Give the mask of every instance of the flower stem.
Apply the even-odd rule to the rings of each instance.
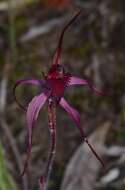
[[[45,175],[40,177],[40,190],[47,190],[49,180],[52,169],[53,164],[56,150],[56,109],[55,104],[50,98],[49,100],[48,111],[49,127],[50,136],[51,140],[50,147],[49,155],[46,168],[45,173]]]

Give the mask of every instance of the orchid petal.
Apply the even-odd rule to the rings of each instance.
[[[97,95],[101,96],[108,95],[104,92],[103,92],[95,87],[88,79],[83,79],[73,76],[70,78],[69,85],[69,86],[84,85],[86,85],[96,93]]]
[[[80,121],[80,116],[79,112],[69,105],[67,101],[63,98],[62,97],[59,103],[62,108],[67,112],[68,112],[68,113],[72,119],[73,119],[76,124],[76,125],[80,131],[82,138],[83,141],[86,142],[90,149],[98,160],[99,160],[103,167],[104,167],[104,164],[102,160],[95,150],[94,149],[93,147],[86,137],[83,129],[81,126]]]
[[[69,86],[70,84],[70,86],[75,85],[87,85],[88,84],[87,80],[83,79],[73,76],[70,78]]]
[[[63,39],[65,32],[68,28],[75,20],[81,13],[83,11],[81,10],[77,12],[75,16],[71,19],[63,29],[60,36],[59,41],[56,52],[54,57],[53,64],[57,64],[55,65],[60,64],[60,59],[62,48]]]
[[[26,108],[17,100],[16,93],[16,89],[19,85],[26,84],[30,84],[42,86],[45,82],[41,80],[37,80],[32,78],[29,78],[25,79],[17,80],[15,85],[13,89],[13,91],[14,97],[18,105],[24,110],[26,110]]]
[[[27,168],[30,155],[31,152],[32,142],[33,129],[39,113],[41,108],[42,108],[45,103],[47,99],[47,96],[43,93],[39,95],[34,97],[30,103],[29,103],[26,114],[26,118],[28,130],[29,139],[28,140],[28,149],[27,158],[25,162],[24,167],[22,174],[23,176]]]
[[[59,103],[62,108],[67,112],[68,112],[68,113],[72,119],[73,119],[77,126],[80,126],[80,116],[79,112],[69,105],[67,101],[63,98],[62,97]]]

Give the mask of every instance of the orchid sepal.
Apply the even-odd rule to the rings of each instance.
[[[102,90],[97,89],[88,79],[84,79],[74,76],[73,75],[70,79],[69,83],[69,87],[74,86],[80,85],[87,86],[94,92],[99,96],[108,96],[108,94],[107,93],[102,91]]]
[[[87,143],[88,146],[95,156],[99,161],[104,168],[105,166],[105,165],[103,161],[99,155],[97,153],[94,148],[88,140],[86,136],[82,127],[81,128],[80,119],[80,115],[78,111],[68,104],[68,102],[63,98],[61,98],[60,103],[59,103],[61,107],[65,110],[74,121],[81,134],[82,140],[83,142]]]
[[[29,104],[27,108],[26,115],[26,119],[28,130],[28,148],[26,161],[25,161],[23,170],[21,175],[23,176],[24,175],[26,171],[28,166],[28,162],[30,157],[32,145],[33,131],[35,124],[36,121],[38,117],[38,115],[41,109],[45,103],[48,97],[47,97],[45,93],[43,93],[39,95],[34,97],[30,103]]]
[[[62,50],[62,46],[64,35],[66,31],[69,27],[76,19],[82,12],[84,10],[80,9],[77,13],[67,24],[63,29],[60,36],[58,44],[57,49],[54,56],[53,63],[54,64],[56,65],[61,63],[60,59]]]
[[[17,80],[14,86],[13,91],[14,98],[17,103],[21,109],[23,109],[25,112],[27,108],[22,105],[18,100],[16,96],[16,88],[20,85],[31,84],[39,86],[43,87],[41,86],[43,86],[45,82],[42,80],[38,80],[34,78],[27,78],[23,79]]]

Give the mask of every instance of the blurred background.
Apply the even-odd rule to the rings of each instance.
[[[99,97],[88,88],[78,87],[70,89],[65,95],[67,100],[80,112],[81,116],[82,126],[91,142],[97,151],[102,157],[106,165],[105,169],[101,167],[99,163],[86,145],[81,145],[81,138],[79,132],[73,123],[64,111],[58,108],[57,113],[57,151],[53,169],[50,179],[48,190],[121,190],[125,189],[125,83],[125,5],[125,1],[121,0],[47,0],[0,0],[0,190],[38,190],[38,177],[44,173],[49,147],[49,133],[47,127],[47,110],[46,105],[42,110],[34,133],[32,154],[27,174],[24,178],[19,177],[26,157],[27,143],[27,132],[25,118],[25,113],[19,108],[14,100],[13,93],[13,87],[17,79],[26,78],[32,76],[38,79],[43,78],[42,73],[47,71],[52,63],[53,56],[58,42],[59,36],[65,24],[69,21],[79,8],[84,8],[83,12],[67,31],[64,38],[63,48],[62,63],[69,72],[82,78],[87,77],[99,88],[107,92],[110,95],[106,97]],[[26,105],[39,90],[33,86],[24,86],[17,89],[17,95],[19,100]]]

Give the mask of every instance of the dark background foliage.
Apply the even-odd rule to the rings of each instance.
[[[27,190],[27,183],[30,188],[38,189],[37,179],[44,171],[49,145],[49,134],[47,128],[47,109],[46,107],[41,111],[35,132],[33,142],[34,146],[27,176],[23,179],[20,178],[20,171],[22,167],[22,161],[26,159],[27,134],[24,111],[20,110],[14,100],[12,91],[14,83],[18,79],[33,76],[37,78],[42,78],[42,72],[46,72],[51,64],[58,41],[60,33],[63,27],[79,8],[84,8],[83,13],[70,28],[65,35],[63,47],[62,63],[69,72],[84,78],[85,77],[89,78],[97,87],[107,92],[109,97],[98,97],[87,88],[80,87],[66,92],[67,99],[80,111],[83,126],[87,135],[91,134],[103,126],[105,122],[109,122],[110,126],[105,138],[105,147],[116,147],[124,149],[125,143],[125,72],[125,39],[124,35],[125,31],[125,2],[122,0],[94,0],[75,0],[52,1],[16,0],[3,1],[0,1],[0,99],[0,136],[1,150],[3,154],[0,159],[0,165],[5,160],[5,176],[0,178],[0,190],[6,190],[10,189],[13,182],[15,187],[12,188]],[[49,187],[50,190],[61,189],[61,184],[67,164],[73,154],[78,148],[81,143],[80,135],[72,122],[64,112],[58,108],[57,113],[57,132],[58,136],[57,143],[57,153]],[[115,158],[112,156],[106,156],[106,170],[102,172],[101,168],[97,174],[97,178],[93,189],[120,190],[124,188],[125,184],[125,171],[123,166],[125,162],[124,157],[124,151]],[[31,86],[24,86],[17,90],[18,97],[25,105],[40,90]],[[101,183],[102,176],[112,168],[117,167],[120,173],[119,177],[110,183],[104,184]],[[81,175],[86,175],[87,170]],[[0,176],[3,176],[2,172],[0,171]],[[4,184],[8,184],[7,188]]]

